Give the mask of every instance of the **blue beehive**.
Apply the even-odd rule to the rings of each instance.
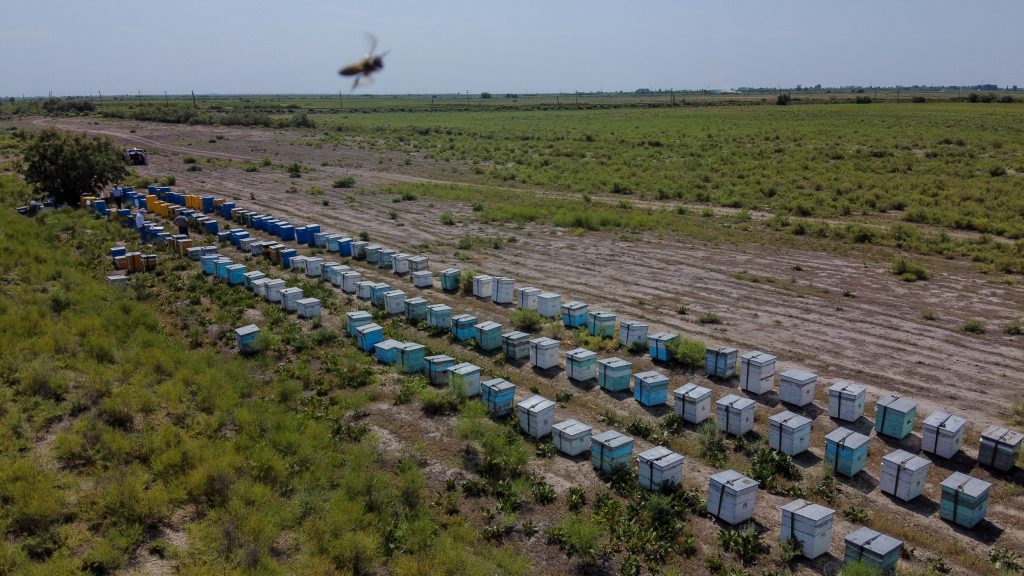
[[[891,394],[890,394],[879,399],[876,406],[875,430],[879,433],[897,439],[902,439],[912,432],[916,415],[917,402]]]
[[[722,379],[728,379],[735,375],[736,371],[737,352],[736,348],[726,347],[713,348],[709,347],[706,350],[706,372],[709,377],[714,377]]]
[[[220,205],[220,213],[221,217],[226,219],[231,217],[231,212],[235,207],[235,202],[225,202]]]
[[[230,285],[240,285],[245,283],[245,274],[247,270],[246,266],[239,264],[234,264],[226,267],[227,275],[227,280]]]
[[[498,350],[502,345],[501,325],[492,321],[486,321],[475,325],[477,346],[484,351]]]
[[[250,235],[248,231],[244,229],[237,228],[229,230],[230,236],[230,240],[233,245],[239,246],[241,239],[248,238]]]
[[[826,435],[824,462],[826,467],[844,476],[851,477],[860,472],[865,466],[869,448],[869,437],[848,429],[840,427]]]
[[[406,299],[404,303],[404,311],[406,320],[413,324],[426,320],[427,316],[427,307],[428,301],[421,297],[413,297],[415,298]]]
[[[234,264],[232,260],[228,258],[221,257],[215,261],[215,275],[216,279],[221,280],[221,279],[226,281],[228,277],[227,267]]]
[[[593,379],[597,377],[597,353],[583,348],[576,348],[566,352],[566,373],[568,378],[580,382],[585,382]]]
[[[207,275],[214,275],[216,271],[215,265],[216,261],[220,258],[220,254],[207,254],[200,257],[203,273]]]
[[[370,300],[372,305],[379,308],[383,308],[385,301],[385,295],[392,290],[389,284],[383,283],[374,283],[370,289]]]
[[[447,384],[449,380],[448,369],[454,365],[454,358],[446,355],[432,355],[424,358],[424,371],[430,383],[436,386]]]
[[[378,362],[388,365],[393,365],[397,363],[399,354],[398,353],[399,348],[403,343],[393,339],[389,339],[376,343],[373,348],[374,354]]]
[[[279,250],[278,255],[279,253],[280,264],[283,268],[287,269],[291,269],[291,259],[297,256],[297,250],[290,248],[284,248]]]
[[[210,196],[204,196],[200,198],[202,210],[205,213],[210,213],[214,211],[214,197]]]
[[[366,244],[363,248],[366,261],[369,264],[377,265],[379,262],[379,252],[384,248],[378,244]]]
[[[451,317],[451,327],[452,333],[457,340],[461,341],[465,341],[475,337],[475,326],[477,322],[477,317],[467,314],[461,314]]]
[[[279,237],[283,241],[291,241],[295,240],[295,234],[294,227],[289,224],[285,223],[278,226]]]
[[[412,342],[405,342],[398,350],[398,367],[402,372],[407,374],[412,373],[423,371],[426,347],[420,344]]]
[[[669,346],[678,338],[678,334],[666,332],[658,332],[648,337],[648,346],[650,355],[653,360],[668,362],[671,357],[669,350]]]
[[[495,416],[501,416],[510,412],[514,403],[515,390],[516,388],[514,384],[502,378],[495,378],[481,383],[481,389],[482,399],[486,406],[489,413]]]
[[[108,214],[106,204],[104,200],[97,199],[93,201],[92,205],[96,213],[102,216],[107,216]]]
[[[602,359],[597,361],[598,371],[598,385],[603,389],[612,392],[625,390],[629,390],[631,381],[631,363],[625,360],[615,357]]]
[[[989,482],[975,478],[961,472],[955,472],[941,482],[941,493],[940,514],[941,518],[967,528],[973,528],[985,518],[988,508],[988,497],[991,486]]]
[[[591,461],[594,468],[602,472],[612,474],[617,467],[629,467],[631,464],[633,444],[633,438],[620,433],[614,430],[608,430],[591,437]]]
[[[241,354],[252,354],[259,351],[258,340],[260,330],[256,325],[252,324],[235,329],[236,336]]]
[[[376,344],[383,341],[383,330],[381,326],[371,322],[360,326],[356,328],[357,345],[359,349],[367,353],[371,352]]]
[[[115,246],[110,249],[110,254],[111,258],[122,256],[126,255],[127,251],[125,246]]]
[[[341,238],[338,242],[339,252],[341,256],[346,257],[353,257],[353,251],[352,246],[353,242],[352,238]]]
[[[634,375],[634,398],[640,403],[646,406],[653,406],[663,404],[667,402],[667,392],[669,381],[669,377],[656,371],[646,371]]]
[[[572,301],[561,305],[561,311],[563,326],[570,328],[575,328],[587,324],[588,313],[586,304],[578,301]]]
[[[603,338],[614,338],[616,315],[609,312],[595,311],[588,314],[588,331],[591,336],[595,336]]]
[[[459,290],[459,284],[461,276],[461,270],[456,268],[449,268],[442,271],[440,275],[441,286],[442,290],[452,292]]]
[[[372,315],[364,311],[351,311],[346,313],[346,330],[349,336],[355,337],[357,334],[357,328],[363,325],[369,324],[373,322]]]
[[[452,309],[448,306],[444,304],[435,304],[427,306],[427,319],[428,325],[432,328],[443,330],[447,330],[451,328],[452,313]]]
[[[295,235],[297,243],[307,245],[311,243],[311,238],[313,234],[306,226],[295,228]]]
[[[322,231],[321,230],[320,226],[315,224],[307,224],[305,228],[308,234],[305,244],[312,246],[314,246],[315,236]]]
[[[118,217],[121,222],[125,224],[133,227],[133,221],[132,217],[131,210],[127,208],[117,210]]]
[[[210,219],[203,223],[203,231],[208,234],[215,235],[219,235],[219,226],[217,221]]]

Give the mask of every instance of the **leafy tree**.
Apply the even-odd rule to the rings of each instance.
[[[791,103],[791,98],[788,93],[785,93],[777,95],[776,102],[777,105],[787,105]]]
[[[37,134],[25,147],[23,173],[26,181],[34,186],[36,192],[53,197],[58,204],[78,205],[81,193],[96,194],[106,185],[123,179],[128,173],[121,150],[108,139],[47,129]]]

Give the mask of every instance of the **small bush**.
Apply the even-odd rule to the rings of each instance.
[[[1009,323],[1004,326],[1004,333],[1008,335],[1021,335],[1024,331],[1024,323],[1018,322],[1013,323]]]
[[[702,325],[713,324],[721,324],[722,320],[720,316],[713,312],[709,312],[701,315],[698,319],[698,323]]]
[[[683,367],[690,368],[697,368],[704,365],[706,352],[706,347],[704,343],[698,340],[680,337],[678,338],[668,346],[668,351],[672,359]]]
[[[513,326],[519,330],[532,333],[538,331],[543,324],[545,320],[537,311],[529,309],[516,309],[510,315],[510,321]]]
[[[332,184],[332,188],[351,188],[355,187],[356,182],[354,178],[355,177],[347,176],[346,177],[335,179]]]
[[[197,163],[197,159],[195,157],[191,156],[186,156],[181,160],[186,164],[195,164]]]
[[[745,566],[756,564],[758,557],[766,552],[769,548],[764,543],[762,535],[751,522],[740,528],[723,529],[718,536],[719,547],[725,552],[735,554]]]
[[[441,215],[440,220],[441,223],[448,226],[455,226],[456,222],[452,214],[448,212],[446,212]]]
[[[1005,167],[996,165],[998,166],[992,166],[989,170],[990,176],[994,177],[998,177],[1005,176],[1007,173]]]
[[[715,422],[710,421],[706,421],[699,430],[699,443],[701,450],[701,456],[710,464],[717,467],[724,465],[726,458],[726,447],[724,437]]]
[[[986,327],[985,323],[979,320],[972,320],[965,323],[961,326],[961,330],[966,333],[971,334],[976,334],[978,335],[986,333]]]
[[[910,261],[902,257],[898,257],[893,260],[890,268],[891,272],[907,282],[921,281],[929,279],[930,275],[929,271],[920,265]]]

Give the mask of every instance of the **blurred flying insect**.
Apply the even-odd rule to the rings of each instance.
[[[361,83],[365,84],[372,83],[371,75],[383,68],[383,58],[387,52],[377,55],[373,55],[377,45],[377,39],[372,35],[367,34],[367,38],[369,42],[369,48],[362,60],[344,67],[339,70],[339,74],[343,76],[356,76],[351,89],[354,91]]]

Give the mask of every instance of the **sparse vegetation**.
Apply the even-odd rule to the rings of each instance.
[[[907,282],[923,281],[929,279],[930,273],[923,267],[901,256],[894,259],[890,268],[891,272]]]
[[[987,330],[985,323],[980,320],[971,320],[961,325],[961,330],[966,333],[977,335],[985,334]]]
[[[351,176],[347,176],[341,178],[335,179],[332,183],[332,188],[351,188],[355,187],[356,183],[355,178]]]

